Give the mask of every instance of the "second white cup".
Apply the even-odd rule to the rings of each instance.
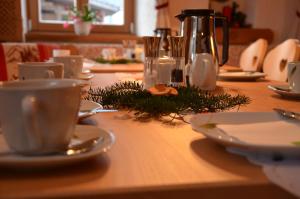
[[[65,64],[64,65],[64,77],[67,78],[78,78],[81,73],[82,73],[83,63],[83,57],[79,55],[71,55],[69,56],[65,56],[53,57],[54,62],[61,63]]]
[[[60,49],[54,49],[52,52],[53,57],[68,56],[70,56],[71,52],[70,54],[70,50]]]

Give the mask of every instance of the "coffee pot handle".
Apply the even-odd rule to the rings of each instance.
[[[25,96],[22,100],[22,105],[21,103],[22,108],[24,124],[25,124],[25,129],[24,129],[26,132],[28,137],[27,140],[31,149],[34,150],[41,149],[42,145],[42,140],[41,136],[38,132],[37,119],[37,101],[36,97],[32,96]]]
[[[214,18],[217,20],[221,20],[222,22],[223,41],[222,42],[222,60],[221,64],[218,64],[221,66],[225,64],[228,60],[229,48],[229,25],[226,17],[218,17],[220,16]]]

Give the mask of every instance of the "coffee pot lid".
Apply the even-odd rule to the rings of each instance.
[[[185,9],[187,10],[183,10],[182,9],[181,14],[180,14],[174,17],[176,17],[181,21],[183,21],[185,17],[192,16],[208,16],[213,15],[215,14],[214,10],[210,9]]]

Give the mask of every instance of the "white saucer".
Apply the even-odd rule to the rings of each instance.
[[[279,155],[287,157],[300,157],[300,148],[297,143],[300,142],[300,123],[297,121],[287,119],[283,119],[278,113],[272,112],[222,112],[224,113],[219,113],[197,114],[190,120],[193,130],[201,133],[208,138],[227,147],[235,148],[253,153],[267,155]]]
[[[78,116],[78,120],[82,120],[83,119],[91,116],[97,113],[94,111],[98,109],[103,109],[102,105],[100,105],[100,104],[93,101],[87,100],[82,100],[81,102],[79,111]]]
[[[75,131],[76,139],[72,139],[70,144],[75,143],[81,142],[95,137],[102,137],[104,138],[102,142],[95,146],[95,148],[88,152],[80,154],[67,156],[68,155],[56,155],[34,156],[25,156],[19,155],[12,153],[6,144],[4,139],[3,134],[0,134],[0,166],[4,167],[15,168],[47,168],[52,167],[63,166],[72,164],[86,160],[100,155],[108,151],[115,142],[115,138],[113,134],[102,129],[94,126],[82,125],[77,125]]]
[[[78,77],[79,79],[84,80],[88,80],[92,79],[95,75],[91,73],[80,73]]]
[[[264,73],[256,72],[226,72],[224,73],[219,73],[218,76],[220,80],[231,81],[254,81],[258,79],[262,78],[266,76]]]
[[[80,109],[81,112],[87,112],[92,111],[96,109],[101,109],[103,108],[101,104],[100,106],[100,104],[93,101],[87,100],[81,100]]]
[[[300,99],[300,93],[291,91],[292,90],[288,87],[290,86],[280,85],[270,85],[267,87],[276,93],[282,96],[283,97],[294,99]]]

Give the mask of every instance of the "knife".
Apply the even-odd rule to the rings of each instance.
[[[113,109],[99,109],[101,108],[90,111],[92,112],[98,113],[111,112],[116,112],[119,110]]]
[[[81,110],[78,112],[85,113],[96,113],[111,112],[116,112],[119,110],[113,109],[109,109],[95,108],[97,109],[87,110]]]
[[[90,111],[79,111],[78,114],[78,119],[81,120],[85,118],[89,117],[96,114],[97,113],[112,112],[116,112],[119,110],[111,109],[99,109],[101,108]]]
[[[276,108],[273,109],[273,110],[280,114],[282,117],[292,119],[299,121],[300,121],[300,113],[298,113],[282,109]]]

